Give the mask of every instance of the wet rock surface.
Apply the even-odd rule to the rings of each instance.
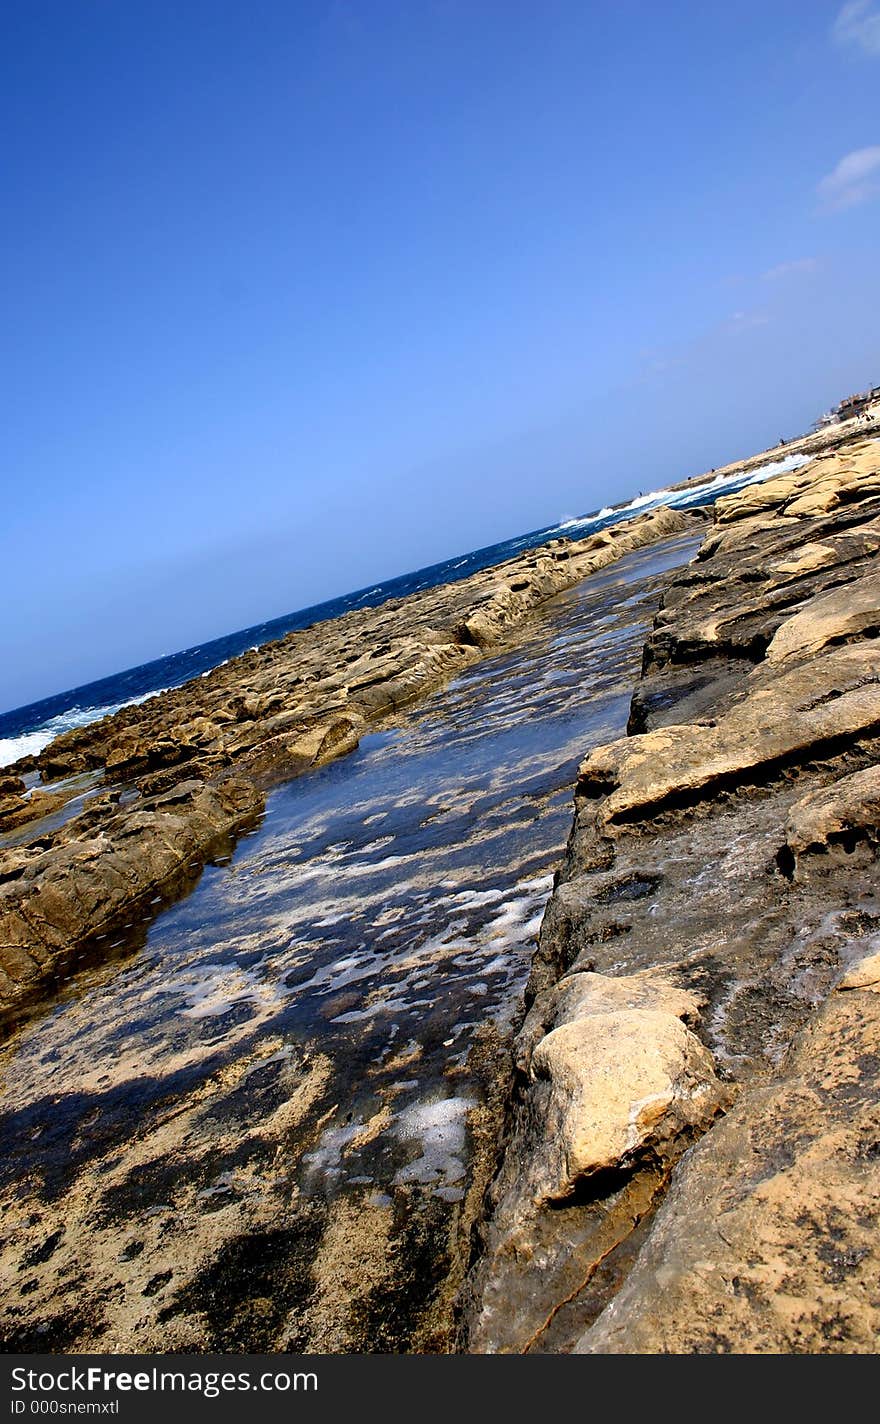
[[[266,789],[350,753],[368,729],[392,724],[406,707],[460,674],[491,649],[522,629],[547,601],[618,559],[658,540],[693,529],[701,515],[662,508],[577,541],[560,539],[462,581],[347,614],[253,650],[199,678],[57,738],[35,760],[44,781],[68,787],[25,792],[14,771],[4,776],[0,800],[0,1012],[8,1019],[41,996],[83,951],[93,955],[103,936],[140,913],[153,891],[169,894],[183,867],[195,870],[209,859],[223,837],[232,837],[259,814]],[[110,789],[60,825],[49,816],[67,803],[77,779],[91,773]],[[25,825],[32,834],[8,835]]]
[[[874,986],[854,983],[850,992],[834,991],[797,1039],[776,1072],[765,1076],[683,1162],[624,1287],[575,1348],[580,1352],[771,1353],[876,1352],[880,1313],[876,1287],[878,1250],[877,1159],[880,1134],[880,1089],[877,1048],[880,1031],[880,1000]]]
[[[45,846],[38,843],[8,853],[0,863],[0,1003],[20,1008],[83,960],[98,955],[123,916],[142,914],[149,902],[159,903],[184,871],[199,868],[207,854],[227,852],[236,833],[257,820],[264,802],[254,786],[244,779],[226,778],[214,787],[200,781],[182,782],[168,792],[138,799],[136,811],[93,808],[76,822],[77,834]]]
[[[513,1112],[475,1263],[462,1298],[462,1348],[480,1351],[679,1352],[869,1351],[876,1349],[880,1253],[878,1156],[877,875],[880,666],[877,661],[880,444],[857,440],[811,465],[717,502],[715,524],[694,561],[669,586],[647,643],[626,737],[592,750],[579,767],[574,825],[534,958],[528,991],[531,1008],[518,1040]],[[577,1016],[596,999],[595,984],[613,984],[633,1032],[609,1034],[610,1014]],[[670,1017],[676,1043],[695,1035],[708,1060],[670,1057]],[[675,1098],[703,1091],[702,1109],[679,1114]],[[642,1134],[645,1104],[657,1104],[658,1123]]]
[[[205,868],[182,866],[188,892],[131,914],[94,958],[78,964],[0,1048],[0,1273],[0,1336],[7,1351],[442,1351],[454,1348],[454,1313],[510,1097],[512,1035],[542,913],[569,827],[572,783],[585,746],[620,734],[647,627],[670,573],[695,553],[697,532],[629,554],[547,604],[514,645],[471,663],[450,686],[400,716],[398,727],[369,732],[354,751],[270,791],[263,815]],[[94,804],[118,793],[100,788],[78,818],[123,854],[128,838],[109,832],[147,819],[185,816],[170,841],[182,845],[195,809],[210,817],[224,785],[178,779],[170,791],[145,792],[127,806]],[[22,869],[7,885],[31,916],[49,883],[26,869],[40,849],[29,843],[6,852]],[[56,887],[92,873],[80,834],[67,841]],[[690,1002],[670,992],[653,1001],[683,1033]],[[703,1071],[706,1051],[688,1038],[685,1056]]]

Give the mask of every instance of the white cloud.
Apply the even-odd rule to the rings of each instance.
[[[847,46],[854,46],[873,56],[880,56],[880,9],[870,0],[852,0],[844,5],[837,16],[832,29],[833,37],[837,43]]]
[[[809,275],[817,271],[819,267],[818,259],[811,257],[805,257],[783,262],[769,269],[762,274],[763,280],[774,281],[785,278]]]
[[[817,191],[825,210],[837,210],[851,207],[871,199],[880,193],[880,144],[853,151],[840,160],[832,172],[824,177],[818,185]]]

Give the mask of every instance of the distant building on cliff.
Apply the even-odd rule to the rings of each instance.
[[[832,409],[819,417],[814,426],[816,430],[869,414],[880,414],[880,385],[845,398]],[[875,412],[874,407],[879,407]]]

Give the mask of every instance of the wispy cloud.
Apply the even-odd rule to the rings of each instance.
[[[762,280],[773,281],[801,276],[806,276],[816,272],[819,267],[819,261],[814,257],[804,257],[783,262],[769,269],[762,273]]]
[[[660,376],[684,364],[682,357],[671,350],[654,347],[646,347],[639,350],[638,356],[642,366],[642,379],[645,380],[651,377]]]
[[[876,197],[880,192],[880,144],[852,151],[840,160],[832,172],[824,177],[819,184],[817,190],[822,206],[827,210],[836,210],[852,207]]]
[[[653,358],[647,362],[646,369],[646,374],[656,376],[663,375],[676,368],[681,367],[684,363],[681,358],[670,356],[659,356]]]
[[[832,28],[832,34],[835,41],[844,46],[855,47],[872,56],[880,56],[880,8],[871,0],[849,0],[838,13]]]
[[[744,332],[768,324],[770,317],[765,310],[735,311],[725,324],[726,330],[735,334]]]

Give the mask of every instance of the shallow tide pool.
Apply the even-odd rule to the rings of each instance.
[[[645,634],[668,572],[693,556],[699,535],[633,554],[554,601],[513,649],[484,660],[390,731],[367,736],[355,754],[273,792],[260,827],[240,840],[228,863],[207,867],[190,895],[165,910],[109,964],[62,985],[58,1000],[14,1035],[2,1049],[2,1243],[4,1348],[58,1350],[312,1350],[446,1348],[437,1315],[454,1230],[469,1188],[472,1141],[486,1089],[473,1053],[491,1028],[502,1043],[518,1010],[535,938],[570,825],[575,768],[589,747],[623,734]]]

